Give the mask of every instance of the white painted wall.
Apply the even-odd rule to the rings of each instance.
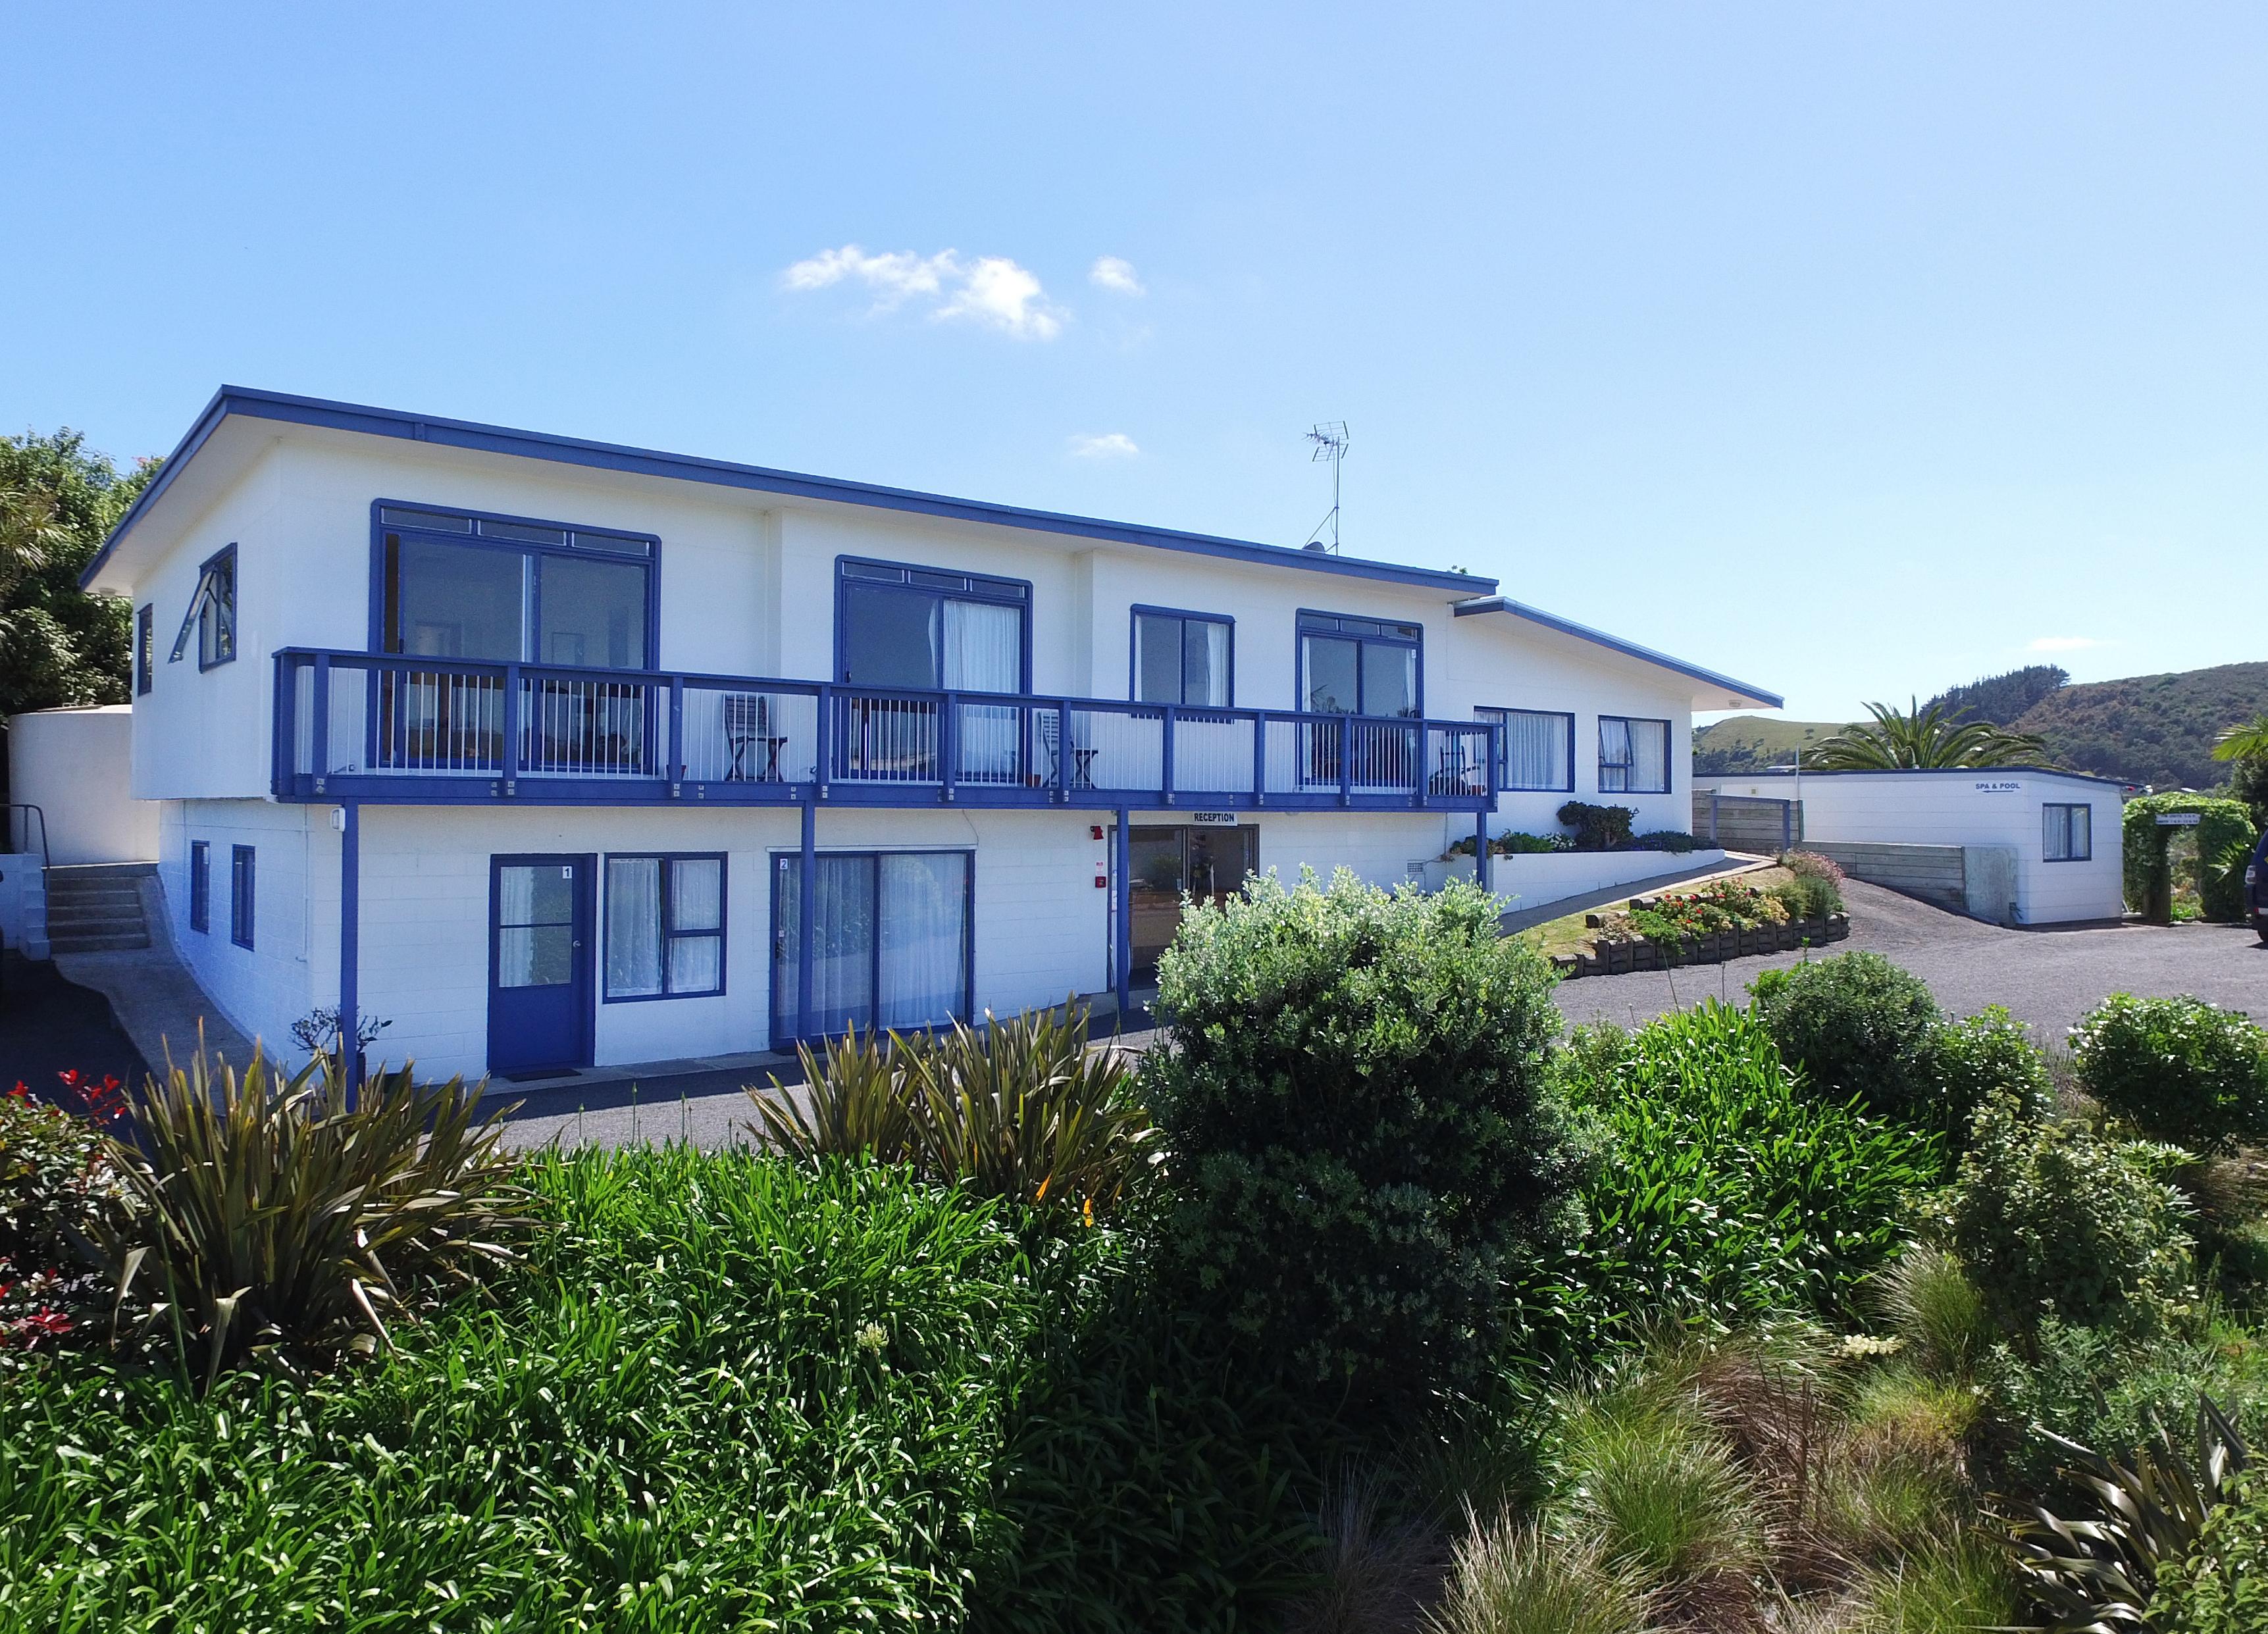
[[[161,810],[158,872],[176,950],[206,993],[239,1032],[261,1041],[280,1057],[293,1054],[290,1027],[316,1005],[335,1004],[335,983],[318,983],[315,953],[324,946],[320,930],[328,925],[335,946],[337,918],[335,835],[328,828],[330,809],[245,800],[168,801]],[[232,847],[251,845],[254,857],[253,947],[245,949],[232,940],[231,878]],[[210,916],[206,931],[191,929],[190,858],[195,840],[209,844]],[[194,1040],[168,1041],[185,1055]],[[331,868],[322,868],[327,837]]]
[[[45,819],[50,860],[56,865],[153,860],[158,854],[158,813],[154,803],[134,799],[132,789],[133,711],[125,704],[32,712],[11,717],[7,735],[11,802],[40,806]]]
[[[1806,773],[1800,779],[1806,837],[1817,840],[1947,845],[2007,845],[2016,850],[2018,922],[2030,925],[2118,917],[2124,911],[2121,856],[2122,791],[2102,780],[2027,770],[1996,772],[1890,772]],[[2085,804],[2091,808],[2092,857],[2085,861],[2045,861],[2043,805]],[[1701,790],[1781,799],[1796,798],[1796,777],[1745,774],[1698,779]]]

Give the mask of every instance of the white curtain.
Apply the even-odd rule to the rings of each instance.
[[[542,984],[538,970],[537,933],[526,926],[535,917],[535,870],[532,865],[505,865],[499,870],[497,920],[498,957],[497,984],[503,988],[518,988]]]
[[[1564,791],[1570,789],[1571,718],[1562,714],[1517,710],[1484,712],[1502,723],[1505,729],[1505,782],[1512,790]]]
[[[1657,720],[1631,719],[1626,724],[1629,738],[1631,762],[1627,789],[1632,791],[1666,792],[1667,789],[1668,723]]]
[[[946,690],[1003,693],[1019,692],[1021,680],[1021,611],[1017,607],[946,599],[943,602],[942,681]],[[1012,705],[963,704],[959,723],[959,777],[971,781],[1014,782],[1017,777],[1020,709]]]
[[[659,859],[652,857],[608,857],[607,865],[606,977],[608,995],[614,997],[652,996],[663,992]]]
[[[1192,652],[1202,651],[1202,685],[1187,687],[1188,696],[1186,702],[1226,708],[1229,705],[1229,625],[1211,621],[1190,621],[1184,623],[1184,673],[1192,663]]]
[[[968,858],[959,854],[884,855],[880,860],[882,912],[880,923],[881,1026],[895,1027],[924,1026],[943,1021],[964,1006]]]
[[[674,993],[714,992],[721,984],[722,918],[722,863],[718,857],[679,859],[671,863],[671,936],[668,946],[668,988]]]

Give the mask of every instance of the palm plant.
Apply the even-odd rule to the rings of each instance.
[[[1806,769],[1840,770],[1970,768],[2044,763],[2044,742],[2035,735],[2014,732],[1990,722],[1957,720],[1936,703],[1924,708],[1910,698],[1910,710],[1903,713],[1884,703],[1867,704],[1875,724],[1852,725],[1823,740],[1803,753],[1802,763]]]
[[[291,1373],[327,1354],[370,1351],[391,1342],[383,1312],[409,1312],[421,1287],[469,1283],[482,1267],[515,1258],[509,1241],[533,1224],[501,1144],[501,1111],[475,1123],[481,1090],[454,1078],[438,1086],[416,1084],[409,1067],[372,1074],[353,1097],[340,1060],[322,1055],[286,1078],[256,1049],[241,1073],[199,1054],[128,1097],[132,1134],[107,1141],[122,1183],[122,1207],[97,1221],[92,1248],[115,1284],[115,1321],[150,1288],[136,1321],[169,1337],[185,1365],[201,1350],[208,1388],[225,1366],[258,1360]]]
[[[2213,758],[2224,761],[2268,760],[2268,712],[2263,712],[2249,720],[2227,728],[2217,734],[2212,752]]]

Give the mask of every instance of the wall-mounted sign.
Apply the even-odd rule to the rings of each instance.
[[[2021,793],[2022,790],[2022,784],[2017,780],[2004,779],[2000,780],[1980,780],[1974,783],[1974,791],[1987,794]]]
[[[1235,826],[1239,821],[1238,813],[1232,812],[1195,812],[1189,814],[1190,823],[1202,826]]]
[[[2167,827],[2187,827],[2198,826],[2201,814],[2194,813],[2161,813],[2155,815],[2154,821],[2157,826]]]

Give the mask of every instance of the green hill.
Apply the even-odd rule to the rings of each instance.
[[[2268,710],[2268,662],[2249,662],[2192,671],[2057,687],[2007,723],[2013,730],[2042,737],[2052,765],[2161,788],[2210,788],[2228,783],[2228,767],[2209,756],[2213,739],[2221,729]],[[1695,731],[1693,771],[1701,776],[1742,773],[1788,765],[1798,751],[1843,728],[1837,723],[1807,722],[1746,715],[1732,717]],[[1987,692],[1999,682],[2029,679],[2033,671],[1978,682],[1940,697]]]
[[[1842,723],[1809,722],[1745,715],[1728,718],[1696,730],[1693,745],[1693,771],[1697,775],[1721,775],[1764,770],[1791,764],[1798,752],[1843,729]]]
[[[2065,686],[2051,693],[2012,722],[2014,730],[2040,735],[2057,765],[2159,787],[2210,788],[2228,782],[2228,766],[2210,758],[2211,743],[2221,729],[2268,710],[2268,662],[2249,662],[2191,671]]]

